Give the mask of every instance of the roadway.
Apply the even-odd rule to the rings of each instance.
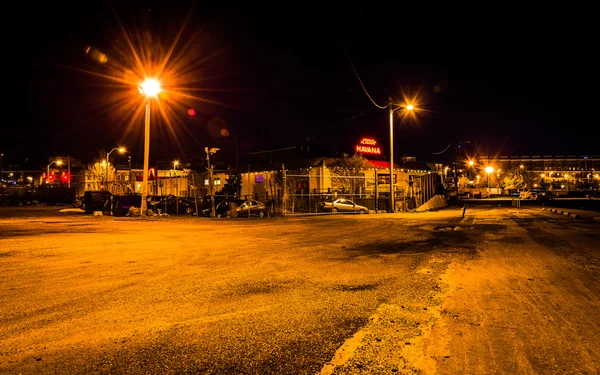
[[[499,373],[538,374],[597,373],[597,360],[600,356],[600,274],[599,223],[553,214],[536,207],[500,207],[491,204],[469,207],[464,218],[460,207],[433,212],[368,215],[337,215],[259,219],[219,219],[167,217],[153,219],[101,217],[59,212],[59,208],[0,209],[0,314],[0,372],[30,374],[59,373],[82,374],[128,373],[201,374],[410,374]]]

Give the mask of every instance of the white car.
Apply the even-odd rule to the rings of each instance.
[[[321,209],[325,211],[338,212],[353,212],[363,214],[368,214],[369,210],[367,207],[359,205],[350,200],[341,198],[333,201],[325,202],[321,202]]]

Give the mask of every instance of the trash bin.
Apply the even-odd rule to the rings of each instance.
[[[110,204],[106,203],[110,203],[110,199],[112,195],[110,192],[102,191],[84,191],[83,203],[85,207],[85,214],[92,214],[96,211],[101,211],[105,214],[110,214]]]
[[[137,194],[128,194],[121,196],[115,196],[117,204],[113,202],[113,216],[124,216],[128,214],[130,208],[133,207],[141,208],[141,203],[142,199],[141,195]]]

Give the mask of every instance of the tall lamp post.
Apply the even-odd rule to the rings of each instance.
[[[394,165],[393,142],[393,114],[396,110],[400,109],[404,109],[408,111],[412,111],[415,107],[411,104],[407,104],[406,106],[399,106],[393,109],[393,103],[390,97],[388,105],[389,112],[390,130],[390,192],[390,210],[392,213],[395,212],[394,199]]]
[[[127,150],[123,147],[116,147],[107,153],[106,157],[106,161],[105,180],[105,190],[108,190],[108,177],[109,161],[109,157],[112,152],[116,150],[117,150],[121,153],[123,153]]]
[[[173,164],[175,183],[175,193],[176,209],[176,213],[179,214],[178,209],[178,200],[179,202],[178,195],[178,183],[177,179],[176,170],[177,166],[179,163],[178,161],[174,161]],[[173,181],[174,180],[170,181],[173,182]]]
[[[205,147],[205,151],[207,155],[206,157],[207,163],[207,169],[209,173],[209,186],[211,205],[211,218],[215,217],[214,191],[213,172],[213,165],[211,165],[210,160],[210,155],[215,153],[221,149],[217,148],[211,148]]]
[[[62,163],[62,161],[60,160],[54,160],[56,161],[52,161],[47,167],[46,181],[47,185],[49,181],[50,170],[50,166],[55,163],[60,166]]]
[[[485,168],[486,174],[487,172],[488,188],[488,194],[489,192],[488,198],[491,198],[490,185],[490,175],[494,170],[494,168],[490,166],[488,166]]]
[[[474,165],[474,161],[473,160],[469,160],[468,165],[469,165],[469,169],[471,172],[469,177],[472,178],[472,173],[473,173],[472,169]]]
[[[141,210],[141,215],[147,215],[148,178],[149,157],[150,135],[150,126],[151,98],[156,98],[161,91],[160,83],[154,79],[148,79],[139,86],[140,93],[146,97],[145,120],[144,155],[143,176]]]
[[[173,171],[174,169],[173,175],[175,182],[174,184],[172,179],[172,187],[175,187],[175,194],[177,197],[177,187],[176,182],[177,184],[177,178],[176,169],[179,164],[179,162],[177,161],[173,161]]]

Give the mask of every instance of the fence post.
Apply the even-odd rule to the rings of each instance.
[[[374,208],[376,213],[378,213],[378,173],[376,169],[375,168],[374,179]]]
[[[282,168],[283,192],[283,198],[282,211],[282,215],[285,216],[286,207],[287,191],[287,185],[286,172],[284,164],[282,164]]]

